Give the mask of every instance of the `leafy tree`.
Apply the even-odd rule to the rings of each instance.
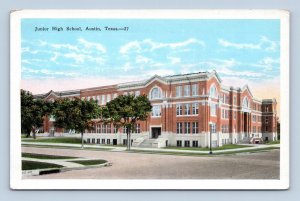
[[[36,137],[35,133],[36,129],[42,126],[43,124],[43,117],[47,114],[51,113],[52,108],[53,110],[52,104],[43,100],[39,99],[35,99],[31,92],[27,91],[21,89],[20,94],[21,92],[21,129],[22,133],[26,133],[26,137],[29,137],[31,132],[33,133],[33,138],[35,139]]]
[[[149,113],[151,112],[152,108],[151,104],[148,98],[144,95],[136,97],[132,95],[121,95],[106,104],[106,106],[102,107],[101,112],[102,117],[100,118],[105,122],[112,122],[115,126],[120,127],[125,127],[127,136],[127,149],[130,150],[131,144],[131,131],[135,129],[137,121],[145,121],[148,117]]]
[[[56,106],[53,112],[53,115],[55,119],[54,125],[57,127],[74,130],[79,133],[81,133],[81,139],[82,145],[81,147],[83,148],[84,141],[83,140],[83,134],[87,128],[89,130],[93,129],[93,125],[94,125],[93,119],[94,119],[98,118],[100,113],[100,109],[96,102],[97,101],[92,100],[86,101],[88,100],[81,100],[78,98],[73,99],[75,100],[63,99],[59,99],[54,102]]]

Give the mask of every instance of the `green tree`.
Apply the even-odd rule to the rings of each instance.
[[[93,119],[95,119],[99,117],[100,112],[100,108],[95,100],[81,100],[78,98],[73,99],[75,100],[63,99],[59,99],[54,102],[56,106],[53,112],[53,115],[55,119],[54,125],[57,127],[74,130],[79,133],[81,133],[81,140],[82,144],[81,147],[83,148],[84,141],[83,140],[83,135],[86,129],[90,130],[93,129],[94,122]]]
[[[105,122],[109,122],[113,123],[116,127],[125,127],[127,136],[127,149],[130,150],[131,144],[131,131],[135,129],[137,121],[144,121],[148,118],[150,111],[151,113],[152,108],[151,104],[148,98],[144,95],[136,97],[132,95],[121,95],[111,101],[104,106],[101,111],[101,119]]]
[[[43,117],[51,112],[53,108],[51,103],[40,99],[35,99],[31,92],[27,91],[21,89],[20,94],[21,92],[21,132],[26,134],[26,137],[29,137],[31,132],[33,133],[33,137],[35,140],[36,136],[35,134],[36,129],[42,126],[43,124]]]

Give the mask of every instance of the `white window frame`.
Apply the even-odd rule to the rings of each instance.
[[[153,107],[152,105],[152,109],[151,116],[154,117],[161,117],[161,106],[159,105],[154,105]]]
[[[211,103],[210,106],[210,116],[217,116],[217,104],[215,103]]]
[[[152,88],[152,89],[150,93],[150,98],[151,100],[160,99],[162,98],[162,92],[160,88],[159,87],[156,87]],[[154,93],[157,89],[157,93],[154,94]]]
[[[176,97],[182,97],[182,86],[176,86]]]
[[[182,114],[182,109],[183,111],[182,107],[182,104],[176,104],[176,114],[177,116],[181,116]]]
[[[178,134],[182,134],[183,128],[183,123],[181,122],[177,122],[176,125],[176,133]]]
[[[198,115],[199,113],[199,104],[197,103],[193,103],[192,106],[192,114],[194,115]]]
[[[183,93],[184,97],[189,97],[190,95],[190,85],[184,85],[184,95]]]
[[[199,89],[198,84],[193,84],[192,87],[192,96],[197,96],[199,92]]]
[[[186,134],[190,134],[191,132],[190,126],[191,126],[190,122],[184,122],[184,133]]]
[[[184,115],[191,115],[190,108],[190,104],[189,103],[185,103],[184,106]]]
[[[198,122],[192,122],[192,133],[195,134],[199,132],[198,129],[199,125],[198,127]]]

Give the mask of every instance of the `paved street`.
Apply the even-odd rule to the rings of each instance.
[[[36,176],[26,176],[26,178],[57,179],[279,179],[279,150],[271,150],[266,152],[252,153],[245,153],[237,155],[222,155],[210,157],[204,156],[197,157],[193,156],[181,156],[169,155],[149,154],[103,151],[79,150],[66,149],[44,148],[22,147],[22,152],[80,157],[91,159],[104,159],[112,163],[112,166],[108,167],[79,170],[73,170],[61,173]]]

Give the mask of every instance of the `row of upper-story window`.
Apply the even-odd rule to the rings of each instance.
[[[112,124],[106,124],[98,123],[93,126],[93,130],[88,131],[91,133],[119,133],[121,131],[122,133],[126,133],[127,129],[127,127],[123,126],[125,127],[120,128]],[[141,131],[141,127],[139,123],[137,124],[136,124],[134,129],[130,132],[135,133],[140,133]]]
[[[99,105],[104,105],[117,97],[118,97],[118,93],[115,93],[111,94],[106,94],[90,96],[86,96],[81,98],[83,100],[92,100],[90,99],[96,100]],[[130,95],[128,94],[138,96],[140,95],[140,91],[132,91],[130,92],[124,92],[123,95]]]
[[[176,104],[176,114],[177,116],[188,115],[198,115],[199,113],[199,103],[184,103],[180,104]],[[152,111],[151,116],[154,117],[160,117],[161,115],[161,105],[156,105],[152,106]]]
[[[197,84],[193,84],[191,85],[184,85],[176,86],[176,92],[175,96],[178,97],[183,97],[198,96],[199,94],[199,85]]]
[[[195,134],[199,132],[199,126],[198,122],[177,122],[176,125],[176,133],[179,134],[191,134],[189,133]]]

